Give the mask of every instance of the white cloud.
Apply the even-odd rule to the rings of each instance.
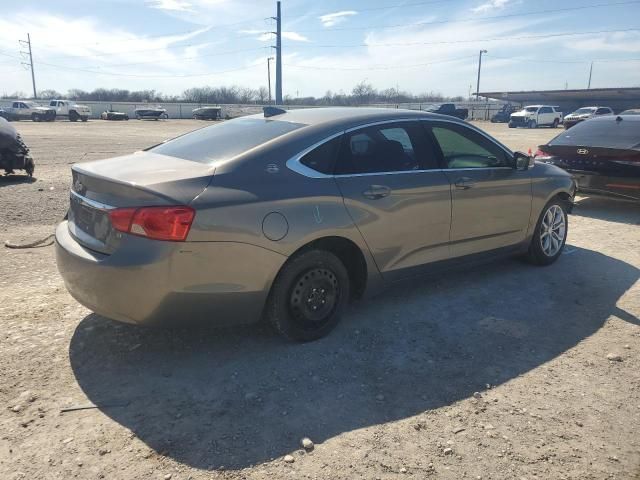
[[[145,4],[151,8],[162,10],[180,12],[192,12],[192,4],[185,0],[146,0]]]
[[[296,32],[292,31],[283,31],[282,33],[282,37],[293,41],[305,42],[309,42],[310,40],[306,37]]]
[[[472,9],[473,12],[478,13],[486,13],[492,10],[497,10],[502,9],[512,0],[489,0],[484,3]]]
[[[337,25],[346,21],[348,17],[353,16],[357,14],[357,12],[352,10],[344,10],[346,11],[341,11],[323,15],[318,17],[324,27],[331,27]]]
[[[242,33],[251,34],[249,35],[260,33],[260,34],[256,39],[263,42],[271,41],[275,41],[275,37],[274,33],[257,30],[244,30],[240,32]],[[282,31],[282,37],[289,40],[300,42],[311,42],[308,38],[296,32],[292,31]]]

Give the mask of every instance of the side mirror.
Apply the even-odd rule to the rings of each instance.
[[[514,162],[516,170],[525,171],[534,166],[534,158],[522,152],[514,152]]]

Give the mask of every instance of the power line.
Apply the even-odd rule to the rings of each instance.
[[[640,3],[640,0],[630,0],[621,2],[596,4],[556,9],[551,9],[527,12],[508,14],[477,18],[450,20],[443,20],[385,25],[374,25],[347,27],[296,30],[301,33],[323,31],[346,31],[357,30],[380,29],[390,29],[417,26],[433,25],[455,23],[464,23],[526,16],[573,11],[605,7],[620,6]]]
[[[257,47],[233,50],[226,51],[187,57],[179,57],[178,60],[182,61],[219,56],[234,54],[243,52],[265,50],[271,47],[265,46],[261,47]],[[105,66],[112,67],[120,67],[140,65],[153,64],[157,64],[158,62],[156,59],[151,61],[139,62],[124,63],[120,64],[108,64]],[[102,68],[99,66],[88,66],[88,68]],[[66,65],[59,65],[58,66],[62,67]]]
[[[467,56],[431,61],[423,63],[405,65],[389,64],[382,64],[369,66],[355,67],[342,67],[320,66],[293,64],[288,64],[289,67],[314,70],[342,70],[347,71],[380,70],[389,70],[407,68],[426,67],[432,65],[457,61],[476,57],[476,55],[467,55]]]
[[[319,48],[372,47],[386,47],[405,46],[428,45],[457,44],[497,41],[544,38],[553,38],[567,36],[574,36],[607,33],[616,33],[636,31],[640,31],[640,28],[629,28],[631,29],[608,30],[577,32],[555,33],[536,35],[531,35],[487,38],[461,40],[422,42],[373,43],[345,44],[331,44],[319,45],[300,44],[297,48]]]
[[[57,69],[77,71],[99,75],[122,77],[145,78],[184,78],[199,77],[223,74],[233,72],[252,69],[261,66],[257,64],[233,69],[196,74],[170,75],[151,75],[129,74],[103,71],[99,71],[53,64],[44,62],[40,62],[40,65]]]

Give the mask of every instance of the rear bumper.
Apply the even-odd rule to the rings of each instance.
[[[249,323],[259,320],[273,279],[287,258],[283,255],[252,245],[228,242],[187,242],[181,243],[154,241],[127,235],[117,253],[106,255],[86,249],[71,236],[66,220],[58,226],[56,232],[56,256],[58,269],[70,294],[80,303],[100,315],[127,323],[142,324],[187,324],[193,322],[206,322],[222,325]]]
[[[640,178],[635,177],[617,177],[601,175],[594,172],[567,169],[574,179],[577,184],[578,192],[582,191],[588,193],[620,196],[633,199],[640,200]]]

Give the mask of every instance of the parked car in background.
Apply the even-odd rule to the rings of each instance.
[[[218,120],[222,118],[222,108],[218,106],[206,106],[198,108],[192,110],[192,114],[194,119],[203,120]]]
[[[610,194],[640,200],[640,116],[636,115],[599,116],[586,122],[582,122],[551,140],[548,144],[539,146],[535,159],[561,167],[571,173],[577,182],[579,191]]]
[[[66,100],[54,100],[56,99],[50,101],[49,106],[55,109],[56,117],[67,118],[72,122],[76,122],[80,120],[86,123],[91,115],[91,110],[88,106],[74,103],[74,102]]]
[[[525,107],[521,110],[511,114],[508,126],[511,128],[522,127],[533,128],[537,128],[540,126],[547,126],[555,128],[562,123],[563,119],[562,113],[558,107],[543,105],[533,105]]]
[[[6,119],[0,117],[0,169],[3,169],[7,175],[15,172],[15,170],[24,170],[30,178],[33,174],[35,169],[35,164],[32,158],[29,154],[29,150],[20,136],[14,127],[8,123]]]
[[[103,112],[102,111],[100,119],[105,120],[109,120],[116,121],[129,120],[129,116],[125,113],[112,110],[107,110]]]
[[[22,101],[13,101],[11,107],[4,109],[3,117],[8,121],[31,120],[35,122],[44,121],[54,121],[56,116],[55,110],[41,105],[33,101],[20,100]]]
[[[57,264],[69,292],[82,304],[105,317],[136,324],[192,319],[222,324],[256,322],[263,315],[283,336],[304,342],[324,336],[336,326],[348,300],[417,275],[498,255],[524,254],[535,264],[548,265],[558,259],[564,246],[575,184],[567,173],[551,165],[534,164],[528,154],[515,153],[479,129],[460,120],[417,111],[361,108],[319,108],[286,111],[267,106],[263,115],[248,116],[202,128],[133,155],[72,165],[70,214],[56,229]]]
[[[510,119],[510,115],[516,111],[516,107],[510,104],[504,104],[502,108],[491,117],[490,121],[493,123],[507,123]]]
[[[588,107],[582,107],[573,112],[569,114],[564,118],[563,125],[565,129],[570,128],[580,122],[597,116],[611,116],[614,114],[612,109],[608,107],[592,106]]]
[[[620,115],[640,115],[640,109],[629,109],[620,113]]]
[[[451,116],[465,120],[468,116],[468,109],[462,108],[456,108],[455,104],[451,103],[444,103],[439,105],[434,105],[424,110],[430,113],[434,113]]]
[[[168,115],[165,109],[159,106],[155,107],[145,107],[135,108],[134,112],[136,119],[140,120],[145,119],[152,119],[157,120],[160,118],[167,119]]]

